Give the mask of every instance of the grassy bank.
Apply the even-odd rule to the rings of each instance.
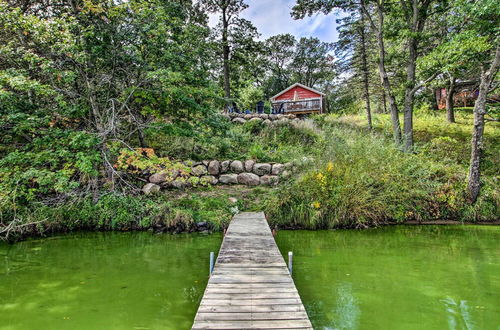
[[[309,228],[364,227],[389,222],[449,220],[468,221],[494,221],[500,218],[498,206],[500,201],[498,186],[499,139],[500,130],[498,125],[490,125],[485,132],[486,153],[483,164],[483,185],[480,200],[474,205],[468,205],[465,192],[470,149],[471,114],[458,112],[458,124],[446,124],[444,113],[432,114],[418,114],[415,121],[416,153],[410,154],[400,152],[391,142],[391,129],[389,115],[374,115],[375,130],[371,132],[366,129],[366,119],[362,116],[338,116],[330,115],[319,117],[315,120],[321,128],[325,142],[313,165],[303,171],[301,177],[287,185],[267,203],[267,211],[277,226]]]
[[[30,180],[22,188],[37,198],[4,199],[0,209],[0,218],[5,236],[9,225],[10,240],[15,240],[30,236],[77,230],[152,230],[158,232],[217,230],[223,229],[236,211],[265,210],[272,224],[281,228],[360,228],[392,222],[437,221],[451,220],[477,222],[498,220],[500,196],[498,188],[500,127],[496,124],[488,125],[485,132],[486,152],[483,165],[483,186],[479,201],[473,205],[467,204],[465,191],[470,146],[471,114],[466,112],[457,112],[457,124],[447,124],[443,113],[433,114],[425,113],[417,114],[415,122],[416,152],[411,154],[401,152],[393,146],[389,116],[377,113],[374,117],[375,130],[367,131],[365,118],[361,116],[346,116],[324,115],[295,124],[269,127],[256,123],[241,125],[223,124],[224,133],[212,135],[200,145],[199,159],[209,159],[216,153],[228,158],[253,159],[261,161],[297,161],[299,170],[295,176],[273,188],[235,186],[194,188],[182,191],[174,190],[147,196],[137,193],[143,182],[131,180],[127,187],[109,192],[104,186],[96,192],[81,191],[76,182],[73,190],[43,192]],[[177,144],[157,143],[155,149],[157,154],[174,158],[189,155],[193,150],[189,145],[190,137],[178,136],[172,139]],[[12,182],[3,180],[4,187],[14,187]],[[58,174],[58,168],[54,167],[53,172]]]

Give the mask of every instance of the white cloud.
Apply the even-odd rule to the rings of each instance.
[[[295,20],[290,16],[291,8],[295,5],[295,0],[246,0],[249,6],[246,10],[242,12],[241,17],[250,20],[257,27],[258,31],[261,35],[261,39],[265,39],[273,35],[289,33],[299,38],[313,36],[317,37],[323,41],[332,42],[337,40],[337,35],[335,19],[335,14],[326,15],[322,14],[318,14],[299,20]],[[210,15],[210,26],[216,26],[218,19],[218,15]]]

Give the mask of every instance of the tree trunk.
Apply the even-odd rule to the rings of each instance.
[[[450,123],[455,123],[454,106],[454,99],[453,101],[455,90],[455,81],[456,81],[455,77],[451,76],[450,75],[449,85],[446,91],[446,101],[447,121]]]
[[[386,113],[387,113],[387,105],[386,94],[384,89],[382,89],[382,98],[383,112]]]
[[[379,62],[378,64],[380,77],[382,85],[385,91],[386,98],[388,99],[390,108],[391,118],[393,129],[393,137],[396,145],[401,145],[401,129],[399,119],[399,113],[395,98],[393,94],[388,76],[385,67],[385,46],[383,36],[383,25],[384,23],[383,4],[377,4],[378,26],[375,25],[370,17],[370,22],[375,32],[377,40],[379,53]],[[368,17],[369,13],[367,9],[364,0],[361,4],[363,10]]]
[[[228,25],[229,23],[226,16],[226,9],[224,8],[222,12],[222,17],[223,29],[222,33],[223,55],[223,66],[224,86],[225,96],[228,100],[231,96],[230,88],[229,65],[229,56],[230,50],[228,42]]]
[[[365,33],[365,19],[363,11],[361,11],[361,23],[362,25],[360,30],[361,46],[361,56],[363,77],[364,93],[365,102],[367,119],[368,123],[368,127],[371,131],[372,127],[371,108],[370,102],[369,85],[369,71],[367,61]]]
[[[500,44],[496,49],[495,57],[488,71],[483,69],[481,73],[481,78],[478,97],[474,106],[474,123],[471,142],[471,156],[468,179],[468,186],[469,200],[472,204],[476,202],[480,192],[480,167],[481,157],[483,150],[483,140],[484,126],[485,122],[484,117],[486,113],[486,100],[492,80],[493,80],[500,66]]]
[[[404,150],[408,152],[413,149],[413,111],[415,90],[416,80],[416,66],[418,41],[413,37],[411,37],[408,43],[409,53],[407,68],[407,79],[405,91],[404,104]]]

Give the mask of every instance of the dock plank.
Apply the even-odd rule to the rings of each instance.
[[[263,212],[253,213],[246,212],[237,215],[232,219],[225,236],[217,260],[195,318],[192,329],[313,329],[311,324],[283,257],[277,247]]]

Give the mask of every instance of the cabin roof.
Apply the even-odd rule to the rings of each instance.
[[[295,87],[300,87],[308,90],[318,94],[324,96],[325,94],[319,91],[304,85],[299,83],[295,83],[283,90],[277,94],[271,97],[271,100],[273,100],[281,95],[294,88]]]

